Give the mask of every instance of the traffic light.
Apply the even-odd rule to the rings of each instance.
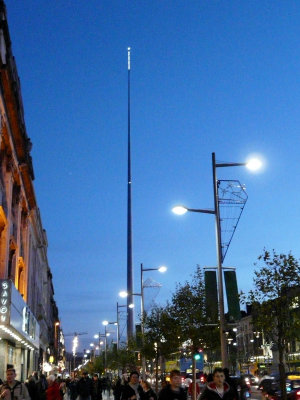
[[[193,358],[197,361],[199,361],[201,359],[201,355],[203,351],[202,349],[199,349],[195,351],[193,355]]]

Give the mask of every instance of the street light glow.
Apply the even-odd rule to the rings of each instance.
[[[94,347],[94,343],[90,343],[90,346],[93,347]]]
[[[98,339],[99,337],[98,333],[97,335],[96,333],[94,336],[95,339]]]
[[[182,206],[176,206],[172,208],[172,212],[176,214],[177,215],[183,215],[189,210],[186,207]]]
[[[167,267],[166,266],[162,266],[158,268],[158,271],[162,273],[166,272],[167,271]]]
[[[260,159],[256,158],[251,158],[253,159],[248,160],[246,164],[246,166],[249,170],[253,171],[257,171],[257,170],[261,169],[262,165],[262,161]]]
[[[120,293],[119,291],[119,296],[123,298],[126,298],[128,295],[129,294],[125,291],[121,291]]]
[[[134,304],[132,302],[131,305],[130,303],[128,307],[132,309],[133,307],[134,309]]]
[[[101,323],[105,326],[106,326],[110,323],[106,320],[105,320]]]

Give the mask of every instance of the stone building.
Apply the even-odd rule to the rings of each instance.
[[[24,379],[34,370],[41,369],[44,363],[48,361],[50,357],[57,357],[57,339],[60,335],[58,311],[54,298],[54,292],[51,272],[47,258],[47,236],[43,228],[34,190],[34,176],[32,160],[30,153],[32,145],[26,131],[20,84],[15,60],[12,51],[4,1],[0,0],[0,154],[0,313],[0,378],[3,378],[7,364],[12,364],[16,367],[19,379]]]

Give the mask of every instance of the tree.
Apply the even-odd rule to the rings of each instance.
[[[160,357],[166,357],[178,350],[179,344],[179,330],[170,314],[170,308],[167,304],[167,307],[154,307],[149,314],[145,314],[144,319],[145,332],[142,351],[146,358],[155,359],[156,369],[156,392],[158,389],[158,366]]]
[[[250,293],[248,299],[252,305],[253,317],[253,324],[256,330],[262,331],[267,341],[272,341],[278,350],[279,358],[280,387],[281,387],[282,398],[286,400],[285,369],[284,361],[288,343],[295,339],[300,337],[300,326],[298,297],[300,294],[300,268],[299,263],[291,253],[286,254],[277,254],[275,250],[269,252],[265,248],[263,254],[258,257],[258,261],[255,265],[259,268],[254,273],[254,288]]]
[[[199,348],[215,349],[219,347],[219,336],[217,326],[213,326],[209,323],[206,313],[205,285],[202,268],[198,265],[191,282],[186,282],[183,284],[178,284],[172,298],[170,309],[170,314],[174,321],[175,326],[179,329],[181,342],[187,344],[187,351],[189,351],[193,354],[196,353]],[[195,375],[196,363],[193,356],[193,382],[196,382]],[[195,386],[194,388],[194,394],[196,394]]]
[[[107,350],[107,367],[112,370],[122,370],[123,372],[135,370],[137,369],[137,358],[136,356],[137,352],[137,348],[135,340],[131,339],[128,343],[126,347],[117,350],[116,346],[113,346]]]
[[[100,356],[96,357],[95,356],[94,360],[86,364],[85,369],[89,374],[92,374],[97,373],[101,375],[104,371],[104,365],[102,357],[98,357]]]

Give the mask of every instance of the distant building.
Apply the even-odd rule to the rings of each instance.
[[[0,304],[0,378],[3,378],[7,364],[12,364],[16,367],[19,379],[25,380],[28,374],[35,370],[42,369],[44,364],[50,360],[54,363],[61,357],[62,345],[58,311],[54,298],[54,292],[51,273],[47,258],[47,237],[42,225],[40,214],[37,204],[33,185],[34,177],[32,159],[30,153],[32,145],[26,131],[20,84],[15,61],[12,51],[4,1],[0,0]]]

